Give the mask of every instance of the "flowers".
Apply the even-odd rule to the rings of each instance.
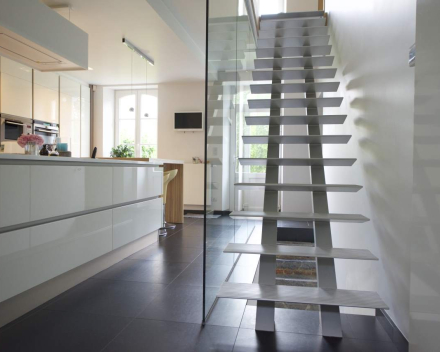
[[[44,141],[42,137],[34,134],[30,134],[26,135],[22,134],[17,140],[17,143],[23,148],[29,143],[33,143],[40,146],[43,145]]]

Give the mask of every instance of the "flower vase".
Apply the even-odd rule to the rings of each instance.
[[[28,155],[39,155],[39,146],[34,142],[27,142],[24,149],[25,149],[25,154]]]

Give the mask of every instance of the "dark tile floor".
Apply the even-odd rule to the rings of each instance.
[[[69,290],[19,319],[0,329],[0,351],[42,351],[46,352],[83,351],[149,351],[153,352],[208,351],[325,351],[398,352],[403,351],[402,346],[395,344],[375,317],[342,315],[344,339],[340,340],[322,338],[318,312],[276,309],[276,333],[259,333],[254,330],[256,306],[246,305],[246,301],[221,299],[217,303],[206,325],[202,327],[202,270],[203,228],[202,219],[185,219],[186,223],[170,232],[169,236],[135,254]],[[208,303],[213,302],[217,290],[228,274],[232,257],[228,255],[221,255],[221,248],[229,234],[222,236],[222,228],[229,232],[234,229],[234,224],[227,217],[214,220],[213,225],[223,225],[212,228],[209,244],[209,275],[206,292]],[[243,264],[238,266],[230,281],[247,282],[252,279]]]

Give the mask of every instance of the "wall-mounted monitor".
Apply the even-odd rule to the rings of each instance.
[[[174,116],[174,129],[178,131],[203,131],[203,112],[176,112]]]

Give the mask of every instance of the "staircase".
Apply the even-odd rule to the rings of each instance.
[[[264,189],[264,208],[262,212],[236,211],[231,214],[232,218],[262,220],[262,244],[245,244],[231,243],[225,248],[224,253],[260,254],[257,284],[225,282],[217,294],[218,298],[257,300],[256,331],[275,331],[274,316],[276,303],[316,305],[320,306],[322,334],[329,337],[342,337],[340,306],[380,309],[389,309],[376,292],[337,289],[334,259],[359,260],[379,260],[367,250],[340,248],[333,248],[330,222],[364,223],[370,220],[359,214],[335,214],[328,211],[327,192],[357,192],[362,186],[345,184],[326,184],[324,166],[348,167],[356,163],[356,159],[338,158],[323,158],[322,144],[347,144],[352,136],[342,135],[321,135],[321,124],[342,124],[346,120],[346,115],[325,115],[321,113],[323,107],[339,107],[343,98],[322,98],[323,92],[337,92],[339,82],[316,82],[315,79],[333,79],[337,70],[330,67],[333,63],[327,30],[323,11],[312,12],[262,16],[260,23],[260,29],[256,52],[255,69],[251,75],[256,84],[251,85],[251,93],[256,94],[272,94],[270,99],[248,99],[249,110],[270,109],[269,116],[248,116],[245,121],[249,125],[269,125],[269,136],[242,136],[244,144],[268,144],[267,158],[239,158],[240,165],[266,165],[266,178],[263,184],[236,183],[238,189],[256,188]],[[277,258],[306,258],[316,260],[317,282],[303,286],[277,285]],[[300,245],[279,242],[277,238],[278,225],[279,221],[314,222],[314,246]],[[313,213],[278,212],[278,197],[280,192],[312,192]],[[312,184],[279,184],[279,166],[301,166],[310,168]],[[310,158],[280,158],[280,148],[281,144],[308,144]],[[283,125],[308,125],[308,135],[281,135]],[[308,112],[302,116],[281,116],[282,108],[303,108]],[[285,93],[304,93],[304,97],[299,99],[286,99],[281,96]],[[290,80],[304,80],[304,83],[282,83]],[[258,84],[258,81],[272,81],[272,84]]]

